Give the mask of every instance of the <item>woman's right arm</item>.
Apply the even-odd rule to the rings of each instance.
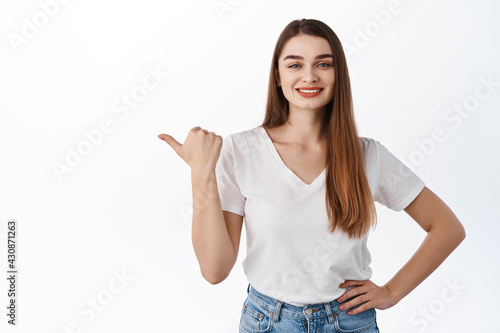
[[[192,170],[191,176],[192,182],[193,204],[192,239],[194,250],[199,263],[202,275],[209,283],[216,284],[222,282],[229,274],[235,263],[238,253],[243,217],[236,214],[222,211],[220,199],[217,187],[215,171],[207,172],[199,172]]]
[[[159,138],[167,142],[191,167],[191,173],[193,204],[192,237],[193,246],[200,268],[202,276],[213,285],[222,282],[229,274],[236,261],[237,257],[242,226],[242,216],[228,212],[223,212],[218,191],[215,169],[222,145],[222,138],[213,132],[207,133],[198,126],[190,130],[183,146],[170,136],[165,134],[160,134]]]

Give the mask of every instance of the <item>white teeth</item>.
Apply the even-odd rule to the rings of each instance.
[[[300,91],[306,93],[315,93],[321,91],[321,89],[315,90],[307,90],[297,89]]]

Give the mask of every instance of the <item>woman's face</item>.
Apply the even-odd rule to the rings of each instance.
[[[278,82],[278,86],[281,86],[285,97],[289,103],[289,109],[291,113],[297,110],[313,110],[315,111],[324,107],[332,100],[335,77],[332,52],[330,45],[324,38],[308,35],[299,35],[290,39],[286,42],[278,60],[278,69],[275,74]]]

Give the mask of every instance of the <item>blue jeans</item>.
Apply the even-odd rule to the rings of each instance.
[[[289,333],[301,332],[306,333],[378,333],[379,331],[376,321],[376,312],[374,308],[369,309],[355,315],[348,315],[349,308],[343,311],[339,310],[340,303],[335,300],[328,302],[307,305],[303,307],[299,307],[278,300],[262,294],[256,290],[249,284],[247,290],[248,295],[243,304],[239,328],[239,333],[258,333],[271,332],[276,333],[280,332]],[[344,303],[351,299],[347,299]]]

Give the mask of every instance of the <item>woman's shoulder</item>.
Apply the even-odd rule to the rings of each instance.
[[[238,131],[227,134],[224,138],[224,140],[232,141],[230,142],[235,145],[242,144],[249,142],[253,142],[257,139],[261,139],[261,131],[264,129],[260,126],[256,126],[249,129],[243,130]]]
[[[364,149],[372,149],[377,148],[377,147],[380,143],[380,142],[373,138],[369,137],[359,136],[360,141]]]
[[[387,149],[380,141],[374,138],[370,137],[359,136],[359,137],[364,154],[366,158],[371,158],[369,157],[377,158],[381,156]]]

